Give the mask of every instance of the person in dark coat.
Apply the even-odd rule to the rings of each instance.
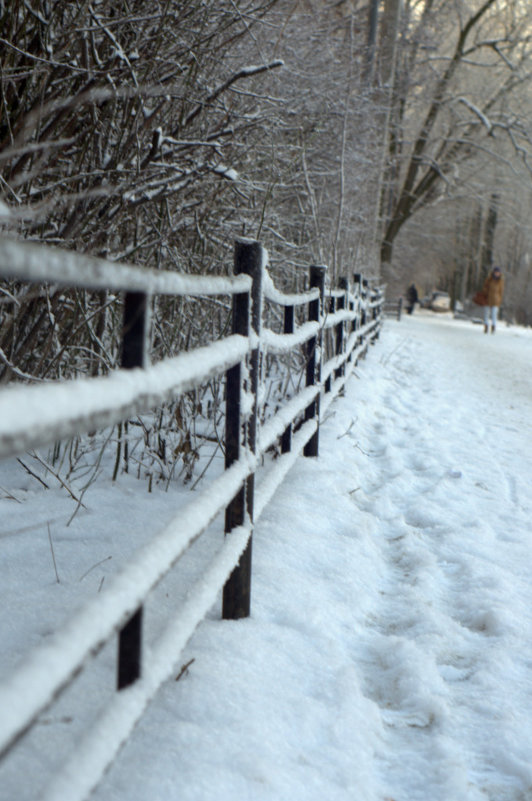
[[[408,288],[406,293],[407,305],[407,310],[408,314],[412,314],[414,310],[415,305],[419,300],[417,291],[416,287],[413,282]]]

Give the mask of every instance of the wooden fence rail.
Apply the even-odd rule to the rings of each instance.
[[[171,675],[185,645],[223,588],[222,617],[236,619],[249,615],[251,599],[252,528],[299,454],[318,456],[320,417],[344,386],[357,361],[378,336],[382,320],[383,295],[379,289],[370,290],[359,274],[352,283],[346,276],[338,289],[325,291],[326,267],[310,267],[309,291],[295,296],[277,291],[267,272],[265,251],[258,241],[238,240],[235,245],[234,276],[206,278],[143,270],[74,253],[0,238],[0,277],[23,281],[125,292],[121,368],[106,376],[45,384],[7,386],[0,394],[0,458],[118,423],[178,397],[217,376],[226,375],[225,470],[180,510],[176,517],[133,556],[103,591],[89,601],[41,645],[30,652],[13,673],[0,682],[0,757],[4,758],[73,679],[114,635],[118,635],[117,691],[39,799],[81,801],[94,789],[159,687]],[[232,298],[232,333],[224,339],[150,366],[147,349],[149,300],[156,294],[205,296],[228,295]],[[144,604],[149,594],[220,513],[225,512],[225,539],[202,577],[145,659],[142,648]],[[264,359],[268,353],[302,353],[305,359],[305,386],[285,400],[273,416],[259,424],[259,396]],[[283,308],[283,332],[263,328],[263,303]],[[255,472],[269,448],[277,444],[281,453],[265,471],[259,486],[255,486]],[[329,359],[322,360],[326,336],[333,345]],[[306,310],[306,320],[296,325],[296,309]],[[242,407],[243,396],[252,398],[251,409]]]

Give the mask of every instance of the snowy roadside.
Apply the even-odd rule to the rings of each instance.
[[[532,590],[529,573],[532,460],[525,438],[532,420],[530,362],[532,335],[526,330],[501,328],[495,337],[484,337],[478,327],[443,316],[421,314],[390,322],[322,426],[319,460],[301,458],[261,517],[255,532],[252,618],[222,623],[215,608],[197,631],[175,668],[191,663],[179,680],[165,685],[94,797],[102,801],[175,801],[314,799],[397,801],[524,801],[532,796],[531,744]],[[126,480],[110,491],[96,488],[87,494],[88,511],[64,528],[73,502],[10,484],[13,494],[39,504],[41,528],[37,542],[34,532],[2,536],[11,602],[1,625],[8,651],[17,655],[31,619],[30,641],[43,637],[78,589],[88,581],[94,593],[114,560],[125,557],[142,538],[151,519],[164,524],[176,502],[171,493],[148,495]],[[102,653],[95,671],[45,721],[27,748],[19,751],[1,782],[0,798],[34,798],[61,745],[77,738],[93,704],[88,694],[101,679],[100,704],[112,689],[114,652]],[[1,500],[8,532],[22,529],[26,504]],[[157,628],[158,604],[168,608],[181,591],[176,581],[162,587],[150,616]],[[50,520],[62,582],[53,579],[45,521]],[[3,668],[15,661],[4,651]]]

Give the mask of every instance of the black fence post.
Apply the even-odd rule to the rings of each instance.
[[[124,306],[122,340],[121,367],[128,369],[146,366],[147,356],[146,349],[148,333],[148,298],[146,294],[141,292],[126,292],[124,299]],[[143,608],[141,605],[119,632],[118,647],[117,682],[117,689],[120,690],[134,683],[141,676],[142,658],[142,630]]]
[[[140,678],[142,665],[142,634],[143,608],[141,605],[130,619],[123,627],[119,633],[118,659],[117,676],[117,689],[120,690],[132,685],[136,680]]]
[[[284,307],[283,334],[294,334],[294,305],[289,305]],[[287,453],[291,451],[292,439],[292,424],[289,424],[285,430],[281,438],[281,453]]]
[[[344,329],[345,323],[342,321],[336,325],[336,332],[335,355],[339,355],[343,353],[344,347]],[[346,309],[346,304],[348,287],[348,283],[346,277],[341,277],[339,280],[339,288],[344,290],[345,294],[341,297],[337,299],[337,308],[339,311]],[[335,371],[335,379],[345,375],[345,366],[343,365],[336,370]]]
[[[360,313],[357,322],[357,331],[364,327],[367,321],[367,314],[365,304],[367,294],[364,288],[366,284],[360,273],[355,273],[354,278],[355,284],[358,288],[358,293],[360,300]],[[363,334],[359,334],[357,341],[358,346],[362,348],[366,343],[367,336]],[[360,351],[361,358],[364,358],[366,354],[367,346],[366,344],[366,349]]]
[[[346,292],[346,296],[348,300],[348,308],[350,312],[355,312],[354,287],[352,292],[349,286],[349,279],[345,278],[347,288]],[[348,327],[349,333],[353,333],[356,329],[357,325],[357,315],[355,314]],[[350,349],[348,356],[348,361],[352,363],[353,355],[353,349]]]
[[[331,294],[328,299],[328,314],[333,315],[336,310],[336,298]],[[326,351],[328,359],[328,355],[329,346],[332,350],[332,340],[330,332],[330,329],[327,329],[325,336],[325,342],[324,347]],[[331,390],[332,386],[332,381],[331,372],[324,381],[324,394],[328,394]]]
[[[362,277],[360,273],[354,273],[353,278],[354,282],[354,286],[357,291],[357,295],[361,304],[363,298],[362,291]],[[358,330],[361,326],[362,316],[362,309],[360,305],[360,314],[357,316],[354,330]]]
[[[380,288],[376,288],[371,291],[371,301],[373,306],[372,311],[372,320],[379,322],[382,315],[383,296]],[[380,327],[378,327],[372,338],[371,343],[373,346],[380,337]]]
[[[226,582],[223,592],[222,615],[223,619],[237,619],[250,616],[252,546],[252,535],[237,565]],[[252,277],[251,306],[251,324],[258,338],[260,334],[262,317],[262,288],[263,248],[259,241],[236,241],[234,256],[234,274],[246,273]],[[229,467],[239,458],[242,429],[240,398],[242,376],[241,365],[239,364],[227,371],[226,448],[225,467]],[[246,513],[253,523],[254,487],[254,475],[252,474],[226,510],[225,527],[226,536],[234,528],[245,523]],[[250,365],[250,389],[254,396],[252,413],[247,423],[245,437],[249,450],[254,454],[256,450],[257,422],[257,402],[260,371],[260,353],[258,346],[251,352]],[[250,336],[250,311],[249,294],[235,295],[233,303],[233,333]]]
[[[124,297],[121,366],[127,369],[146,366],[146,349],[148,330],[148,296],[142,292],[126,292]]]
[[[319,297],[309,303],[309,311],[308,315],[310,321],[320,321],[323,304],[326,266],[311,266],[309,272],[310,288],[319,288]],[[307,341],[306,387],[313,386],[321,381],[321,357],[316,359],[317,346],[321,346],[321,333]],[[319,393],[315,400],[305,409],[305,420],[316,419],[318,424],[318,428],[304,448],[304,455],[308,457],[318,456],[319,448],[319,422],[320,398]]]

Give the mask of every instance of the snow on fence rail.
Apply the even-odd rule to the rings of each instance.
[[[345,277],[339,288],[325,293],[325,266],[310,267],[310,291],[297,295],[280,293],[266,271],[265,251],[259,242],[244,240],[235,242],[234,277],[206,278],[148,271],[78,254],[0,238],[0,277],[35,282],[51,282],[57,285],[124,291],[122,368],[106,376],[42,385],[6,387],[0,394],[0,457],[4,458],[54,441],[113,424],[175,398],[215,376],[226,374],[225,472],[206,487],[131,559],[102,592],[89,601],[41,645],[30,652],[19,667],[0,684],[0,756],[4,757],[100,649],[118,633],[117,691],[113,699],[73,751],[40,799],[85,799],[96,786],[160,685],[172,674],[185,644],[223,590],[222,617],[236,619],[250,615],[252,527],[300,453],[318,456],[320,415],[341,390],[359,358],[379,334],[382,318],[382,291],[370,290],[358,274],[352,286]],[[198,295],[224,294],[232,296],[233,333],[225,339],[149,366],[147,352],[149,299],[155,294]],[[180,610],[145,659],[142,653],[143,604],[154,588],[221,512],[225,512],[225,538],[222,546]],[[267,352],[281,353],[304,348],[306,385],[261,426],[257,420],[262,363]],[[284,309],[282,335],[263,328],[263,300]],[[267,450],[279,442],[281,453],[255,488],[255,470]],[[328,334],[334,355],[321,365],[323,336]],[[307,308],[307,321],[295,326],[296,306]],[[251,410],[243,408],[242,399],[252,397]]]

